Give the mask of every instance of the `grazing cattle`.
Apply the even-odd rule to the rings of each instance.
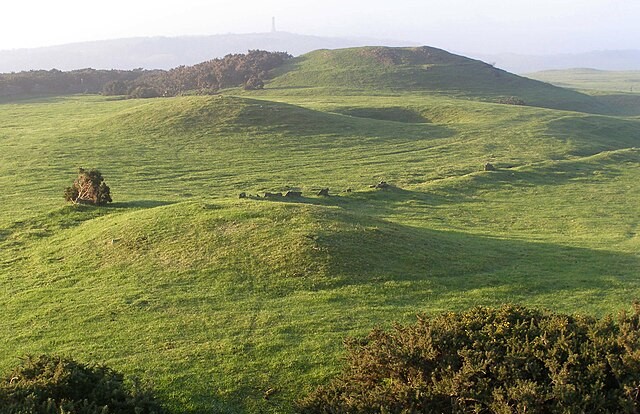
[[[324,188],[320,190],[317,195],[320,196],[329,196],[329,188]]]

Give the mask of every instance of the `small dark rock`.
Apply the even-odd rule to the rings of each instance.
[[[486,163],[485,165],[484,163],[484,171],[496,171],[496,169],[494,165],[490,163]]]
[[[285,195],[285,197],[300,197],[302,196],[302,192],[301,191],[297,191],[289,190]]]
[[[280,192],[276,193],[266,192],[265,191],[264,198],[273,198],[282,197],[282,193]]]
[[[247,194],[245,192],[241,192],[239,195],[239,198],[242,199],[247,198]]]
[[[319,196],[329,196],[329,188],[323,188],[316,194]]]

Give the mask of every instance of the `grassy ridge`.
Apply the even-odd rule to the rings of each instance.
[[[7,369],[25,352],[65,353],[83,360],[105,361],[121,371],[152,381],[175,412],[291,412],[291,401],[339,371],[342,339],[394,321],[412,321],[416,312],[435,312],[511,302],[601,315],[627,306],[640,295],[638,249],[640,157],[638,119],[496,104],[437,94],[324,95],[309,91],[271,88],[251,95],[112,101],[97,97],[72,97],[0,104],[0,205],[0,305],[0,368]],[[76,166],[101,168],[116,202],[108,208],[64,207],[61,190],[72,181]],[[291,187],[302,187],[305,197],[298,200],[237,199],[238,192],[278,191]],[[368,188],[381,179],[396,185],[387,191]],[[316,197],[313,190],[330,186],[333,197]],[[498,172],[479,171],[486,161],[498,166]]]
[[[267,84],[267,88],[290,94],[303,93],[307,89],[316,89],[316,93],[338,95],[346,94],[371,95],[425,92],[442,95],[483,101],[496,102],[508,97],[517,97],[528,105],[549,108],[611,114],[612,109],[590,96],[512,74],[480,61],[474,60],[429,47],[403,48],[370,47],[366,48],[315,51],[295,59],[275,71],[277,76]]]

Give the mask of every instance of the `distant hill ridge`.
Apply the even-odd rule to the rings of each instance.
[[[295,56],[319,49],[334,49],[374,45],[395,46],[417,46],[418,42],[383,39],[375,39],[352,37],[328,37],[297,34],[277,31],[268,33],[225,34],[198,36],[158,37],[138,37],[73,43],[46,47],[9,50],[0,50],[0,73],[17,72],[25,70],[53,69],[70,70],[89,68],[102,69],[168,69],[183,65],[191,65],[232,53],[243,53],[249,50],[285,51]],[[488,62],[495,62],[497,67],[519,74],[552,69],[563,69],[586,67],[604,70],[640,70],[640,50],[605,50],[584,53],[545,55],[528,55],[519,53],[486,54],[469,51],[463,54]]]
[[[506,70],[519,74],[549,70],[560,70],[578,68],[588,68],[611,71],[640,70],[640,50],[604,50],[583,53],[567,54],[541,55],[529,55],[513,53],[495,54],[483,54],[471,53],[470,55],[488,62],[495,62],[497,66]]]
[[[300,55],[314,50],[326,48],[331,49],[361,46],[377,44],[391,46],[406,46],[412,43],[392,40],[359,38],[323,37],[296,34],[285,32],[271,32],[273,33],[227,34],[204,36],[160,37],[142,37],[75,43],[49,47],[0,51],[0,73],[16,72],[27,70],[50,69],[69,70],[89,68],[102,69],[132,69],[136,68],[155,69],[169,69],[183,65],[191,65],[233,53],[245,53],[249,50],[285,51],[293,55]]]

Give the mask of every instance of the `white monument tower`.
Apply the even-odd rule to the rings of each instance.
[[[276,18],[274,17],[272,17],[272,27],[271,32],[274,33],[277,31],[276,28]]]

